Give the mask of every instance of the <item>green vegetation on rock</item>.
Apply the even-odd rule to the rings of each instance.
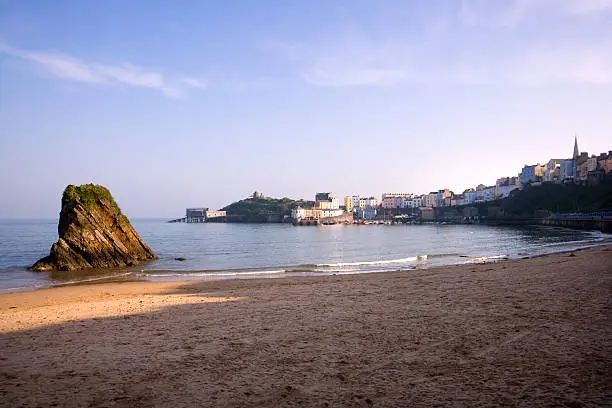
[[[223,208],[231,219],[238,221],[251,222],[266,222],[270,220],[270,217],[275,217],[280,220],[286,215],[290,215],[292,209],[298,206],[306,208],[310,208],[314,205],[314,201],[294,200],[286,197],[278,199],[278,198],[259,197],[257,198],[248,198],[233,203]]]
[[[99,185],[87,184],[78,186],[72,185],[68,185],[64,191],[62,198],[62,204],[63,206],[71,202],[78,202],[85,208],[90,209],[99,201],[105,200],[111,203],[118,211],[121,215],[121,212],[110,192],[106,187]]]

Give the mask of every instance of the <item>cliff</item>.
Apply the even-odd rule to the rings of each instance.
[[[63,193],[61,210],[58,228],[59,240],[53,244],[49,255],[36,262],[31,269],[35,271],[60,270],[64,271],[91,268],[112,268],[134,266],[157,258],[153,252],[143,241],[115,202],[109,190],[102,186],[90,184],[79,186],[69,185]]]

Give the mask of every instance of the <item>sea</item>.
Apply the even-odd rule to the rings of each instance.
[[[141,236],[160,258],[135,268],[70,272],[31,272],[27,268],[40,258],[47,255],[51,246],[57,239],[57,220],[0,220],[0,293],[103,280],[139,279],[157,281],[192,280],[196,279],[209,280],[355,274],[400,271],[410,274],[415,269],[515,259],[586,248],[612,242],[612,235],[602,233],[541,226],[519,227],[475,225],[340,225],[296,227],[290,224],[170,223],[163,219],[133,219],[132,223]]]

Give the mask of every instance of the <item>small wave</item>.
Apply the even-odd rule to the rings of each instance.
[[[498,255],[496,256],[487,256],[471,258],[464,263],[469,264],[473,264],[482,263],[495,262],[495,261],[508,259],[508,255]]]
[[[363,261],[340,263],[318,264],[317,263],[316,267],[324,267],[326,268],[360,266],[385,265],[392,264],[398,264],[418,261],[419,260],[426,260],[429,255],[421,255],[423,256],[418,256],[398,259],[377,261]]]
[[[339,272],[337,273],[346,272],[354,272],[363,271],[363,269],[359,268],[315,268],[309,272],[322,273],[334,273]]]
[[[594,237],[590,239],[576,240],[556,242],[553,242],[538,244],[537,247],[565,247],[565,246],[569,247],[573,245],[599,244],[606,241],[606,237]]]
[[[301,264],[296,266],[297,269],[305,269],[309,270],[318,266],[318,264],[314,264],[314,263],[312,264]]]
[[[233,276],[267,275],[287,273],[287,270],[281,269],[283,270],[270,270],[248,271],[223,271],[213,272],[199,271],[201,272],[193,271],[178,272],[160,271],[151,270],[147,271],[141,271],[141,273],[145,273],[149,276],[154,277],[191,277],[189,276],[198,277]]]
[[[444,253],[440,254],[431,254],[425,255],[426,257],[431,258],[453,257],[461,256],[463,256],[459,253]]]
[[[31,285],[27,285],[14,287],[0,288],[0,293],[6,293],[19,292],[33,290],[41,289],[46,288],[52,286],[48,284],[47,285],[39,284],[33,284]]]
[[[126,276],[133,274],[133,272],[126,272],[119,274],[107,275],[95,277],[84,279],[72,280],[70,281],[53,283],[52,286],[60,286],[77,284],[84,283],[93,282],[101,280],[106,280]]]
[[[317,269],[315,268],[305,268],[297,267],[295,268],[291,268],[286,270],[285,272],[289,274],[299,273],[303,274],[304,273],[308,273],[317,272]]]

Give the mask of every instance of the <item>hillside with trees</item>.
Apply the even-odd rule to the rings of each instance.
[[[529,216],[541,211],[557,213],[612,211],[612,177],[607,177],[597,185],[589,187],[572,183],[568,184],[553,184],[546,183],[539,186],[527,186],[522,190],[517,192],[507,199],[497,202],[506,216]]]
[[[235,202],[223,208],[227,213],[227,220],[230,222],[282,222],[283,218],[290,215],[292,209],[298,206],[306,208],[310,208],[314,205],[314,201],[298,200],[294,200],[286,197],[282,198],[256,197],[251,197]]]

